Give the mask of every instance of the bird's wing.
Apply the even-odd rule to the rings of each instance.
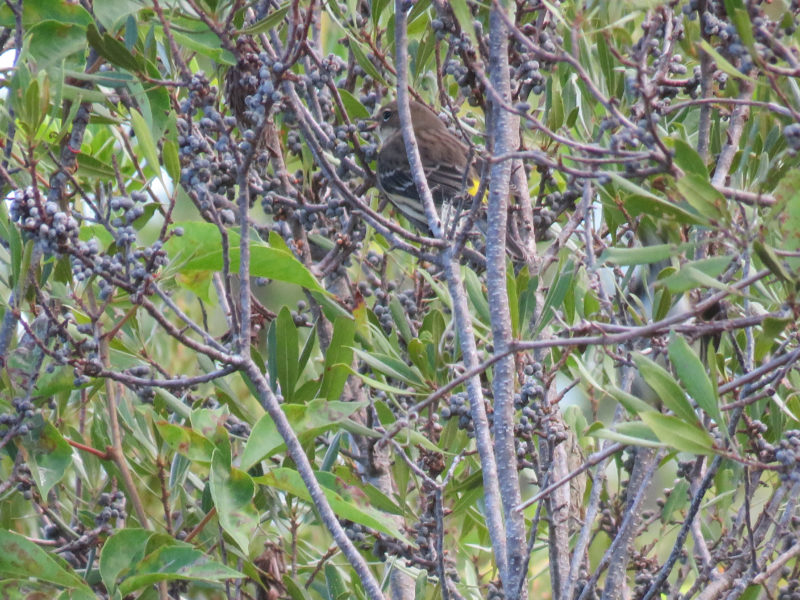
[[[464,145],[442,125],[441,129],[416,131],[415,133],[420,141],[419,145],[421,157],[428,182],[431,189],[439,188],[444,198],[451,198],[456,195],[471,191],[474,181],[477,177],[471,168],[465,181],[465,170],[467,169],[468,157],[464,149]],[[434,154],[433,149],[435,145],[431,143],[434,136],[440,142]]]
[[[429,132],[416,132],[423,169],[432,192],[445,198],[450,198],[464,191],[464,171],[467,159],[459,141],[448,132],[452,139],[446,138],[446,143],[434,150],[432,145],[424,142]],[[411,177],[409,164],[402,136],[399,132],[386,141],[378,157],[380,185],[385,192],[402,193],[414,197],[419,197]],[[468,192],[477,176],[472,168],[465,186]]]
[[[377,158],[377,178],[378,186],[394,205],[418,228],[423,231],[428,230],[427,218],[415,184],[411,175],[402,137],[398,135],[391,138],[385,142]]]
[[[377,174],[379,187],[387,194],[401,194],[416,197],[417,191],[411,175],[404,144],[401,136],[395,135],[385,142],[377,158]]]

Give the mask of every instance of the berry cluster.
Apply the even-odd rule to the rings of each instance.
[[[44,201],[36,188],[29,187],[15,192],[11,202],[10,211],[12,219],[19,223],[23,236],[34,240],[46,256],[58,256],[69,254],[73,275],[77,281],[83,281],[94,275],[98,275],[99,297],[104,300],[110,296],[112,285],[121,285],[132,293],[140,287],[148,276],[159,270],[166,262],[166,255],[162,248],[162,240],[157,240],[151,247],[135,248],[136,232],[133,223],[144,214],[147,197],[144,193],[135,191],[126,196],[112,197],[104,207],[102,198],[97,199],[95,219],[103,224],[114,239],[116,250],[113,254],[102,252],[98,241],[94,238],[87,241],[79,241],[80,222],[84,219],[60,208],[54,201]]]
[[[546,84],[546,80],[540,69],[540,64],[538,60],[528,56],[522,56],[518,65],[514,69],[511,80],[518,84],[514,97],[524,102],[532,93],[536,95],[543,93]]]
[[[36,407],[31,400],[27,398],[17,397],[12,400],[12,404],[13,412],[6,412],[0,413],[0,439],[9,439],[18,436],[25,436],[30,430],[29,421],[33,418],[37,411]]]
[[[122,521],[126,520],[127,514],[125,509],[126,505],[126,499],[124,494],[118,490],[112,493],[102,493],[97,502],[102,509],[95,517],[95,523],[99,526],[110,528],[109,524],[112,519],[118,519]]]
[[[37,188],[30,186],[24,189],[19,189],[14,192],[10,205],[10,215],[12,220],[18,223],[25,239],[33,239],[40,248],[45,256],[60,256],[77,242],[79,233],[79,221],[71,214],[61,209],[57,203],[52,201],[45,201]]]
[[[486,596],[487,600],[504,600],[506,597],[502,587],[502,582],[498,579],[490,581],[487,585],[487,594]]]
[[[792,123],[783,127],[783,134],[786,141],[792,154],[796,154],[800,149],[800,123]]]
[[[469,95],[475,83],[475,74],[459,60],[453,58],[447,61],[444,69],[444,73],[450,76],[455,80],[459,87],[461,92]]]
[[[414,289],[407,289],[397,293],[397,298],[409,319],[413,319],[418,315],[419,311],[418,301]]]
[[[188,87],[189,93],[181,105],[182,116],[177,119],[179,154],[182,166],[180,182],[189,196],[204,216],[213,222],[229,225],[234,224],[236,215],[233,208],[238,167],[242,159],[242,154],[251,151],[256,135],[252,129],[246,129],[243,133],[243,140],[237,144],[230,133],[236,121],[232,117],[224,118],[216,108],[218,90],[211,86],[203,73],[196,73],[192,78]],[[243,109],[244,118],[250,118],[254,115]],[[193,116],[200,113],[204,116],[194,121]]]
[[[230,414],[226,416],[224,425],[231,436],[247,439],[250,434],[251,430],[250,426],[245,422],[235,416]]]
[[[408,531],[408,537],[414,540],[417,547],[407,559],[412,564],[425,569],[433,576],[437,573],[437,564],[439,557],[437,553],[437,524],[434,512],[434,504],[432,490],[427,489],[427,485],[423,484],[423,495],[422,501],[425,509],[420,516],[420,520],[414,523]],[[446,576],[449,582],[459,582],[459,576],[455,568],[455,564],[446,553],[444,557]]]
[[[394,319],[388,306],[376,303],[373,308],[373,312],[378,319],[382,329],[387,335],[390,334],[394,327]]]
[[[635,585],[633,597],[642,598],[658,576],[659,567],[658,563],[654,559],[635,555],[631,563],[631,567],[636,574],[634,580]],[[659,597],[668,597],[671,589],[669,582],[665,580],[660,586],[656,596]],[[684,549],[682,558],[685,560],[686,554]]]
[[[789,579],[786,583],[780,590],[777,597],[778,600],[800,600],[800,581],[797,577]]]
[[[439,7],[437,18],[432,19],[431,26],[438,40],[448,40],[448,56],[444,64],[444,75],[452,77],[458,86],[462,96],[473,106],[481,104],[484,94],[482,82],[476,77],[473,64],[476,59],[476,52],[469,35],[466,31],[462,31],[457,20],[446,6]],[[476,19],[471,24],[478,39],[485,39],[483,24],[480,20]],[[453,55],[458,55],[461,60],[457,59]]]
[[[458,392],[450,395],[447,405],[443,406],[440,412],[441,418],[447,420],[454,417],[458,417],[458,425],[459,429],[466,430],[468,437],[474,437],[474,423],[473,423],[466,392]]]
[[[533,217],[537,239],[544,239],[550,227],[562,213],[575,209],[575,202],[581,197],[583,188],[583,181],[570,176],[563,191],[559,190],[555,177],[551,170],[546,167],[536,167],[541,175],[540,193],[536,200]],[[555,190],[547,193],[547,189]]]
[[[782,438],[775,448],[774,453],[775,460],[782,466],[781,477],[794,483],[800,482],[800,430],[787,430]]]
[[[543,415],[541,409],[544,397],[544,389],[539,383],[543,374],[543,367],[539,362],[525,366],[525,381],[520,390],[515,396],[514,401],[515,409],[522,412],[515,426],[515,443],[519,469],[534,467],[534,461],[536,457],[536,448],[534,442],[535,431],[539,429],[539,425]]]
[[[341,520],[340,522],[348,538],[357,546],[363,549],[368,549],[372,546],[368,542],[367,536],[371,536],[374,534],[363,525],[347,520]]]

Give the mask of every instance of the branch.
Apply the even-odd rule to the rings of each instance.
[[[494,405],[493,428],[495,438],[494,443],[501,497],[505,518],[508,570],[502,582],[508,598],[527,599],[527,587],[518,585],[525,575],[523,570],[526,553],[526,535],[524,519],[513,508],[521,502],[521,495],[515,443],[515,412],[514,399],[515,365],[512,355],[506,352],[512,342],[512,331],[506,271],[506,237],[512,161],[492,163],[488,202],[487,259],[487,282],[492,338],[495,353],[505,354],[494,366],[492,385]],[[494,2],[490,12],[489,62],[492,88],[508,104],[511,98],[508,38],[505,10],[512,2]],[[492,153],[511,152],[519,147],[519,118],[490,99],[490,135]],[[519,590],[518,596],[510,592]]]
[[[484,487],[485,515],[497,566],[503,581],[508,581],[507,545],[503,521],[497,467],[480,379],[477,373],[466,382],[477,447],[481,459]],[[398,107],[404,138],[415,183],[423,200],[428,221],[435,236],[440,238],[442,234],[432,197],[426,181],[415,143],[408,105],[407,84],[408,54],[406,36],[407,16],[403,0],[395,0],[395,39],[398,94]],[[462,352],[464,365],[469,370],[475,369],[479,363],[471,316],[459,267],[456,262],[454,247],[446,246],[439,256],[439,263],[444,272],[452,302],[452,308]]]
[[[248,359],[244,362],[242,370],[254,386],[259,400],[274,422],[277,430],[286,444],[289,457],[293,460],[322,522],[330,532],[334,540],[355,571],[370,600],[385,600],[381,590],[381,585],[375,578],[366,562],[345,532],[315,476],[314,470],[304,450],[272,390],[266,377],[252,360]]]

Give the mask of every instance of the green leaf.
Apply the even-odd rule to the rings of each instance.
[[[519,336],[520,331],[519,324],[519,299],[517,293],[517,280],[512,270],[508,270],[506,280],[506,289],[508,296],[508,300],[512,332],[515,337]]]
[[[688,504],[688,497],[687,493],[689,484],[685,479],[681,479],[674,487],[670,493],[661,511],[661,521],[663,525],[670,520],[671,516],[676,510],[680,510]]]
[[[26,0],[22,5],[22,23],[24,28],[29,28],[37,24],[49,20],[60,23],[69,23],[85,27],[93,22],[92,16],[80,4],[67,2],[54,2],[50,0]],[[0,25],[13,29],[15,25],[14,14],[4,5],[0,13]]]
[[[252,502],[255,491],[255,485],[251,477],[245,472],[231,466],[219,450],[215,450],[212,457],[211,470],[209,477],[209,487],[217,512],[220,524],[225,532],[233,538],[247,556],[253,532],[259,527],[259,515]]]
[[[51,397],[63,392],[70,392],[75,389],[74,382],[74,375],[71,368],[64,366],[56,369],[49,373],[45,372],[37,379],[35,390],[35,397],[40,398]]]
[[[46,498],[50,491],[66,474],[72,463],[72,448],[57,429],[48,421],[39,420],[28,434],[22,438],[22,448],[32,475],[43,498]]]
[[[368,506],[360,507],[344,499],[340,494],[324,485],[322,475],[331,475],[319,473],[316,477],[322,485],[322,489],[327,499],[337,516],[366,526],[396,538],[404,543],[411,543],[383,513]],[[287,492],[307,502],[311,502],[311,497],[299,473],[293,469],[285,468],[275,468],[263,476],[255,479],[256,483]]]
[[[263,33],[271,31],[284,21],[284,19],[290,7],[290,2],[286,1],[275,9],[267,16],[263,19],[247,27],[240,30],[240,34],[254,36]]]
[[[637,353],[633,358],[640,374],[648,385],[656,393],[663,403],[681,419],[689,423],[697,423],[697,416],[686,398],[684,392],[668,371],[647,357]]]
[[[76,155],[78,166],[78,174],[84,177],[88,177],[97,178],[103,180],[107,180],[116,176],[112,166],[90,155],[81,152]]]
[[[655,291],[653,302],[652,320],[657,321],[666,318],[672,306],[672,296],[667,290],[660,288]]]
[[[527,269],[523,269],[517,277],[517,286],[519,298],[519,321],[521,330],[527,332],[529,328],[531,320],[535,313],[537,299],[536,294],[538,287],[538,277],[530,277]]]
[[[28,273],[21,270],[22,266],[24,251],[24,247],[19,229],[15,225],[11,223],[8,211],[9,202],[2,202],[0,205],[0,228],[2,228],[3,239],[7,240],[9,258],[5,259],[10,267],[10,277],[9,286],[15,287],[15,293],[19,301],[18,288],[22,272]],[[6,302],[3,308],[7,308],[7,303],[8,299],[6,296]]]
[[[785,268],[782,262],[773,249],[760,241],[756,240],[753,244],[753,249],[758,257],[767,269],[780,279],[787,283],[793,283],[797,281],[797,277]]]
[[[562,91],[554,79],[550,79],[550,85],[551,89],[548,93],[548,98],[550,102],[550,106],[548,111],[547,118],[548,127],[553,131],[557,131],[564,123],[564,115],[565,111]]]
[[[428,575],[426,570],[420,570],[416,577],[414,598],[426,598],[425,591],[428,586]]]
[[[479,46],[473,23],[473,17],[466,0],[454,0],[450,2],[450,6],[462,30],[462,32],[467,34],[472,44],[472,48],[478,48]]]
[[[318,328],[316,323],[309,333],[298,361],[298,372],[302,373],[308,363],[313,350],[316,345]]]
[[[210,223],[183,222],[175,224],[184,228],[184,236],[172,236],[165,244],[165,248],[172,259],[181,259],[180,273],[188,273],[198,271],[218,271],[222,269],[222,241],[218,228]],[[331,296],[319,283],[305,266],[293,256],[290,251],[269,247],[254,241],[251,245],[251,276],[268,278],[295,284],[327,297]],[[239,234],[232,230],[228,230],[228,237],[230,245],[231,268],[238,270],[239,262]]]
[[[599,258],[601,262],[625,266],[632,265],[651,264],[656,263],[677,255],[692,251],[696,245],[687,242],[680,244],[659,244],[633,248],[624,248],[610,247],[605,249]]]
[[[651,429],[643,423],[639,422],[626,422],[615,424],[613,430],[602,427],[598,428],[590,428],[589,435],[596,438],[605,439],[629,445],[658,448],[663,446]]]
[[[154,138],[159,139],[172,122],[174,125],[175,113],[171,111],[171,103],[170,96],[166,88],[161,86],[148,86],[145,92],[145,96],[149,105],[152,116]],[[161,75],[152,63],[148,62],[146,67],[149,76],[155,78]],[[144,101],[139,104],[143,105]]]
[[[575,124],[580,113],[580,108],[575,106],[570,112],[566,119],[566,123],[567,128],[573,128]]]
[[[66,600],[96,600],[97,596],[88,588],[71,589],[26,578],[13,579],[3,578],[0,582],[0,597],[4,600],[30,600],[45,599]]]
[[[129,13],[125,19],[124,42],[126,49],[131,51],[135,45],[139,37],[138,26],[134,17]]]
[[[756,339],[756,347],[755,358],[759,362],[776,344],[780,342],[782,338],[781,334],[790,324],[794,323],[794,319],[790,318],[777,318],[769,317],[763,320],[761,331]]]
[[[398,299],[397,295],[392,295],[392,296],[389,302],[389,308],[395,325],[396,325],[398,336],[407,343],[413,336],[413,334],[409,325],[407,312]]]
[[[188,34],[184,34],[173,30],[173,36],[176,42],[181,46],[197,52],[202,55],[212,59],[216,62],[225,65],[232,66],[236,64],[235,56],[229,51],[220,47],[219,38],[216,34],[210,31],[195,31]]]
[[[346,587],[339,571],[336,567],[328,563],[325,566],[325,576],[328,594],[331,600],[345,600],[351,596]]]
[[[132,72],[141,72],[144,68],[144,63],[142,59],[133,55],[131,51],[121,42],[106,32],[103,36],[103,42],[104,56],[113,64]]]
[[[342,431],[336,433],[328,446],[320,466],[320,471],[331,471],[335,464],[340,454],[342,436],[344,435]]]
[[[275,353],[271,352],[270,360],[276,362],[277,377],[281,387],[281,392],[287,403],[293,402],[293,393],[298,379],[299,342],[297,328],[288,308],[283,306],[276,320],[276,336]]]
[[[70,23],[65,23],[52,20],[46,20],[32,26],[27,33],[30,37],[29,48],[31,55],[36,61],[39,68],[46,68],[52,65],[57,65],[66,58],[85,49],[86,37],[86,30],[84,26]]]
[[[388,86],[388,85],[380,72],[368,58],[362,49],[358,40],[351,36],[349,39],[349,47],[359,65],[363,68],[366,73],[376,81]]]
[[[372,116],[370,113],[364,106],[354,95],[344,88],[339,88],[339,93],[348,116],[352,122],[358,119],[368,119]]]
[[[213,279],[213,273],[209,271],[196,271],[188,273],[179,273],[174,279],[179,286],[195,295],[199,299],[210,306],[216,306],[218,301],[216,294],[212,287]]]
[[[413,365],[427,378],[431,378],[432,373],[427,360],[427,351],[428,345],[423,343],[419,338],[414,338],[408,342],[408,356]]]
[[[43,82],[42,91],[41,95],[39,81],[34,78],[25,93],[25,107],[24,116],[25,124],[29,127],[32,134],[40,127],[46,116],[49,103],[49,98],[47,82]]]
[[[399,515],[404,515],[404,510],[396,502],[373,485],[367,482],[357,484],[360,490],[364,492],[369,501],[370,505],[384,512]]]
[[[417,392],[409,390],[409,388],[393,386],[382,380],[370,377],[363,373],[358,372],[351,367],[340,366],[345,369],[346,369],[347,373],[358,378],[371,388],[389,393],[389,394],[402,395],[424,394],[424,391]]]
[[[677,188],[685,200],[699,213],[709,219],[726,222],[731,220],[727,210],[727,202],[724,196],[710,184],[707,174],[687,173],[676,181]]]
[[[119,585],[120,595],[125,596],[137,590],[152,586],[160,581],[177,580],[190,580],[203,581],[211,583],[231,579],[238,579],[246,576],[224,565],[209,559],[207,555],[189,545],[176,544],[163,546],[148,555],[139,564],[133,564],[125,579]]]
[[[683,337],[671,332],[668,348],[668,353],[677,375],[683,386],[702,409],[723,429],[724,421],[720,410],[715,386],[709,377],[702,362]]]
[[[103,24],[104,28],[108,31],[116,31],[123,20],[128,20],[134,16],[142,7],[141,3],[137,0],[103,0],[92,3],[92,9],[97,21]]]
[[[705,431],[698,426],[687,422],[674,416],[666,415],[654,411],[641,414],[641,418],[652,430],[661,442],[670,447],[682,452],[705,455],[713,454],[713,438]]]
[[[147,543],[154,534],[144,529],[128,528],[119,531],[107,539],[103,546],[100,558],[99,570],[103,582],[108,590],[112,592],[116,590],[120,575],[133,565],[140,563],[145,555]]]
[[[13,579],[32,580],[52,584],[60,589],[70,589],[78,597],[82,599],[95,597],[94,593],[86,585],[82,579],[71,570],[65,562],[46,552],[37,545],[19,534],[0,528],[0,580]]]
[[[561,307],[567,293],[573,286],[574,278],[576,271],[574,263],[570,258],[558,271],[557,277],[551,286],[544,301],[540,318],[536,329],[537,333],[542,331],[552,319],[555,311]]]
[[[632,182],[613,172],[608,175],[617,186],[633,194],[624,198],[625,208],[635,216],[641,214],[648,214],[674,218],[679,222],[689,224],[704,225],[708,222],[703,216],[655,195],[639,185]]]
[[[357,357],[373,369],[385,375],[401,381],[413,387],[418,388],[427,387],[423,377],[419,370],[415,367],[409,366],[401,359],[388,355],[371,352],[366,352],[354,347],[353,350]]]
[[[356,324],[354,320],[341,317],[334,320],[334,330],[331,342],[326,353],[322,384],[320,395],[330,400],[335,400],[340,397],[348,376],[348,371],[335,367],[339,364],[349,368],[353,359],[353,354],[351,347],[355,338]]]
[[[420,81],[424,80],[429,76],[431,71],[435,66],[430,63],[435,51],[437,40],[436,34],[430,27],[429,20],[425,14],[425,19],[417,19],[421,27],[424,27],[422,35],[422,39],[412,57],[412,78],[415,85],[419,85]]]
[[[312,600],[310,595],[302,584],[300,584],[288,573],[284,573],[283,578],[283,582],[290,597],[294,600]]]
[[[152,136],[151,129],[151,125],[147,123],[140,113],[135,110],[130,111],[131,123],[137,138],[139,148],[142,152],[147,162],[149,167],[153,170],[154,174],[160,177],[161,171],[155,142]]]
[[[639,398],[616,387],[612,387],[609,391],[612,397],[625,407],[631,415],[635,416],[642,413],[656,410],[656,408]]]
[[[484,323],[490,323],[491,320],[488,301],[486,298],[486,291],[483,284],[474,271],[467,269],[464,273],[464,281],[468,297],[474,308],[478,319]]]
[[[687,174],[695,174],[708,180],[708,170],[702,158],[694,148],[681,139],[674,139],[673,143],[675,151],[674,159],[676,164]]]
[[[716,256],[709,258],[688,262],[682,265],[679,271],[660,280],[657,285],[663,285],[673,294],[683,292],[700,287],[711,287],[716,289],[729,290],[729,286],[714,279],[725,271],[732,259],[730,256]]]
[[[166,443],[174,450],[190,460],[207,464],[211,462],[213,452],[215,448],[214,444],[205,437],[192,428],[169,423],[165,421],[159,421],[155,423],[159,433]]]
[[[744,590],[740,596],[739,595],[740,600],[758,600],[762,597],[764,590],[764,584],[751,584]]]
[[[774,232],[780,241],[780,248],[787,250],[800,250],[800,170],[795,169],[781,178],[774,192],[776,204],[768,217],[776,219],[780,230]],[[799,263],[798,259],[794,259],[795,263]],[[794,269],[799,266],[795,264]]]
[[[392,13],[392,10],[385,10],[391,0],[372,0],[371,5],[371,15],[374,27],[377,27],[380,21],[381,16]]]
[[[700,40],[699,44],[702,49],[709,54],[716,63],[717,67],[729,75],[737,79],[750,82],[751,84],[758,85],[760,82],[744,74],[735,67],[716,50],[705,40]]]
[[[725,3],[726,11],[730,17],[744,45],[750,50],[751,54],[756,52],[754,35],[752,29],[752,23],[747,11],[740,2],[734,2],[727,0]],[[735,4],[740,6],[734,7]]]
[[[324,399],[310,401],[307,405],[291,404],[282,404],[281,408],[295,433],[301,438],[318,436],[327,431],[337,428],[340,423],[365,406],[364,403],[336,401],[328,401]],[[242,469],[247,470],[260,461],[285,449],[284,440],[278,432],[273,419],[265,414],[259,420],[253,428],[241,457],[240,464]]]
[[[169,176],[172,180],[174,184],[178,184],[180,180],[180,173],[181,171],[177,145],[173,140],[169,139],[164,141],[162,148],[162,160],[165,168]]]

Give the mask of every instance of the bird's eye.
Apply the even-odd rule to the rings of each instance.
[[[392,111],[390,110],[386,110],[382,113],[382,117],[384,122],[389,120],[390,119],[392,115]]]

